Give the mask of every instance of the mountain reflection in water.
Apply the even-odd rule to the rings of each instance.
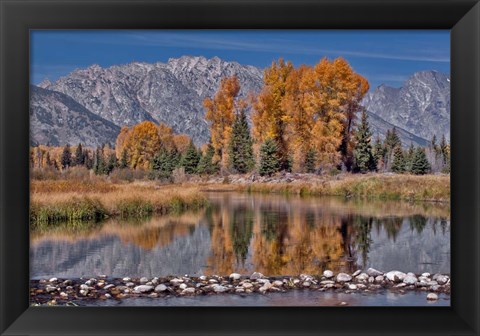
[[[228,193],[207,193],[212,205],[204,211],[173,216],[154,217],[143,221],[130,222],[110,220],[100,224],[81,225],[76,229],[65,224],[45,231],[31,232],[31,278],[93,276],[104,274],[114,277],[217,274],[227,275],[234,271],[245,274],[258,271],[267,275],[297,275],[301,273],[317,274],[325,269],[352,272],[359,268],[372,267],[383,270],[396,270],[417,272],[450,273],[450,207],[444,204],[410,203],[395,201],[347,201],[337,198],[304,198],[293,196]]]

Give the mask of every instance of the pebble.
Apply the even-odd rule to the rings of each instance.
[[[53,277],[49,279],[49,282],[53,283],[58,281],[58,278]]]
[[[358,286],[357,288],[357,285],[353,284],[349,284],[351,285],[348,285],[348,288],[351,290],[357,290]]]
[[[277,287],[279,287],[283,286],[283,281],[277,280],[273,282],[273,285]]]
[[[183,289],[183,290],[181,294],[185,295],[188,294],[186,295],[190,294],[194,294],[195,293],[195,289],[196,288],[191,287],[187,288]]]
[[[214,285],[213,290],[218,293],[227,291],[228,289],[227,287],[220,285]]]
[[[122,279],[124,282],[130,282],[131,280],[131,278],[127,277],[126,277]]]
[[[328,279],[332,278],[334,275],[334,273],[333,272],[329,270],[325,270],[323,273],[323,276]]]
[[[264,278],[264,275],[261,273],[257,272],[253,272],[250,276],[250,279],[255,280],[262,278]]]
[[[181,284],[180,284],[179,288],[183,290],[187,288],[187,284],[183,283]]]
[[[107,290],[111,289],[112,288],[116,286],[112,284],[109,284],[105,286],[104,289]]]
[[[449,280],[449,277],[444,275],[440,275],[436,277],[436,280],[435,278],[433,279],[439,283],[437,284],[443,285],[447,284]]]
[[[134,288],[134,293],[147,293],[153,290],[154,288],[153,286],[147,285],[139,285]]]
[[[361,271],[362,270],[359,270],[355,271],[352,275],[352,277],[356,277],[356,276],[360,275]]]
[[[411,274],[407,274],[407,275],[403,280],[404,283],[409,285],[413,285],[417,283],[418,281],[417,277],[416,276]]]
[[[438,295],[434,293],[429,293],[427,296],[427,300],[432,301],[438,300]]]
[[[365,281],[369,279],[369,275],[367,273],[363,273],[355,275],[355,273],[351,276],[356,277],[357,280],[361,281]]]
[[[373,268],[369,268],[367,271],[367,274],[370,276],[376,277],[382,275],[383,275],[383,273]]]
[[[402,282],[406,276],[406,274],[402,272],[398,271],[391,271],[386,274],[387,279],[393,282]]]
[[[336,278],[337,282],[347,282],[352,280],[352,277],[349,275],[345,273],[339,273]]]
[[[162,284],[161,284],[157,286],[156,286],[154,290],[154,291],[158,293],[158,292],[162,292],[166,291],[168,287],[166,285]]]
[[[149,279],[145,277],[141,277],[143,278],[140,278],[139,282],[142,284],[147,284],[145,283],[149,282]]]
[[[231,273],[229,276],[230,279],[235,280],[239,280],[241,277],[242,276],[238,273]]]
[[[246,288],[244,289],[252,288],[253,286],[253,284],[248,282],[246,282],[242,284],[242,287]]]

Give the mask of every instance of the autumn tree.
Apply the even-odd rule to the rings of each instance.
[[[361,121],[356,131],[355,136],[355,145],[353,154],[354,158],[354,171],[358,172],[363,173],[376,170],[376,163],[375,158],[372,151],[371,140],[371,133],[367,117],[366,111],[364,109],[362,112]]]
[[[277,156],[280,171],[290,168],[287,127],[290,119],[283,102],[286,95],[287,87],[287,79],[294,68],[292,62],[286,62],[281,58],[277,62],[273,62],[271,66],[264,70],[263,83],[263,87],[261,91],[255,99],[253,106],[254,110],[252,117],[253,125],[253,133],[257,142],[262,143],[269,139],[273,140],[277,147]]]
[[[228,145],[232,131],[232,127],[235,117],[235,112],[241,103],[236,100],[240,90],[240,85],[237,76],[231,76],[222,79],[218,90],[213,99],[207,97],[204,101],[204,106],[206,110],[205,118],[210,124],[210,129],[211,143],[215,152],[213,159],[214,163],[220,162],[224,168],[228,166]]]
[[[157,125],[149,121],[145,121],[133,126],[127,133],[123,142],[122,150],[126,149],[129,160],[129,166],[133,168],[148,168],[153,157],[160,149],[162,144]],[[124,134],[122,131],[119,136]]]
[[[236,116],[233,124],[232,131],[228,146],[230,166],[233,170],[241,174],[247,173],[252,170],[255,164],[253,150],[253,141],[250,135],[250,132],[245,112],[243,108]]]

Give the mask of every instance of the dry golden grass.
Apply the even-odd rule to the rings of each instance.
[[[155,214],[162,214],[202,208],[208,203],[206,198],[195,186],[181,187],[169,185],[165,186],[157,186],[153,183],[144,182],[125,184],[94,183],[77,181],[69,185],[70,181],[32,181],[30,215],[32,223],[85,220],[97,220],[112,216],[129,217],[143,217]]]
[[[346,174],[341,176],[329,177],[319,177],[313,178],[309,181],[301,180],[295,180],[290,183],[283,182],[277,183],[262,183],[224,184],[220,183],[208,184],[201,184],[201,189],[207,191],[242,191],[268,193],[297,194],[304,196],[340,196],[348,198],[381,199],[416,201],[423,201],[446,202],[450,202],[450,177],[447,175],[425,175],[421,176],[404,174],[403,175],[370,174],[360,175]]]

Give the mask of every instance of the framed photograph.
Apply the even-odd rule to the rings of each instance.
[[[480,5],[475,1],[374,2],[324,1],[281,2],[197,1],[1,1],[1,124],[0,177],[1,196],[0,333],[4,335],[84,334],[173,335],[227,334],[238,335],[358,334],[479,335],[479,219]]]

